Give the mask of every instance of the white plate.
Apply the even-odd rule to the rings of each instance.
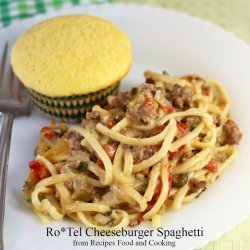
[[[188,73],[195,73],[205,76],[212,76],[222,82],[232,99],[232,116],[238,123],[243,133],[243,137],[240,147],[240,158],[223,175],[218,181],[210,186],[207,191],[192,203],[186,205],[179,211],[169,211],[164,217],[163,224],[165,229],[179,229],[183,227],[187,229],[204,228],[204,237],[185,237],[176,241],[177,249],[190,249],[204,246],[208,241],[216,239],[245,218],[250,213],[250,201],[249,196],[250,188],[249,147],[250,135],[249,128],[250,120],[249,116],[250,98],[250,48],[235,36],[209,23],[187,15],[170,10],[136,5],[110,4],[97,6],[80,7],[53,12],[17,23],[0,32],[0,48],[3,44],[5,39],[12,42],[27,28],[44,19],[58,15],[74,13],[91,13],[108,19],[116,23],[128,34],[131,39],[133,47],[134,61],[132,69],[128,76],[124,79],[122,88],[128,88],[143,82],[143,71],[147,69],[160,70],[165,69],[173,75],[182,75]],[[22,187],[28,173],[28,163],[34,156],[33,152],[39,136],[39,129],[50,121],[37,113],[33,112],[31,117],[17,118],[14,124],[11,147],[6,204],[5,227],[4,234],[6,249],[11,250],[19,250],[77,249],[81,247],[73,247],[72,243],[74,239],[79,241],[90,240],[88,236],[76,237],[69,237],[65,235],[57,237],[46,237],[46,226],[42,225],[38,219],[26,206],[22,196]],[[67,222],[53,222],[50,226],[56,229],[62,226],[80,226],[69,221]],[[150,228],[149,224],[145,223],[136,229]],[[96,238],[92,237],[91,239],[105,240],[105,237]],[[120,239],[131,239],[133,238],[120,237]],[[109,238],[109,240],[117,240],[117,238]],[[137,247],[130,247],[127,249],[134,249]],[[157,241],[160,237],[154,236]],[[88,250],[91,247],[83,247]],[[103,246],[96,249],[103,249]]]

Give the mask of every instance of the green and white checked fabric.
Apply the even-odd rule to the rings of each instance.
[[[90,3],[94,4],[98,4],[108,2],[110,2],[110,0],[0,0],[0,28],[8,25],[15,19],[21,19],[33,16],[40,13],[44,13],[50,10],[56,9],[60,9],[62,7],[66,7],[66,6],[90,4]]]

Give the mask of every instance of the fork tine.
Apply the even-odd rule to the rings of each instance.
[[[13,88],[14,80],[14,76],[13,71],[11,67],[10,65],[9,69],[8,84],[8,90],[7,88],[8,96],[12,97],[10,96],[14,96],[14,92],[13,94],[14,90]]]
[[[17,81],[13,71],[9,62],[9,52],[10,44],[6,41],[4,45],[3,51],[1,51],[0,64],[0,112],[11,113],[16,115],[20,114],[21,115],[28,115],[30,112],[30,104],[29,97],[25,88]],[[1,220],[1,214],[0,217]],[[0,162],[1,164],[1,159]],[[0,249],[1,250],[1,245]]]
[[[1,89],[4,78],[4,72],[7,58],[8,44],[8,42],[6,41],[3,52],[2,58],[0,64],[0,87]]]
[[[18,84],[17,82],[18,86],[15,98],[19,101],[22,101],[22,95],[23,87],[18,79]]]

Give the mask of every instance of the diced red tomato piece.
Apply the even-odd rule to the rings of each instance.
[[[165,129],[166,125],[160,125],[162,126],[158,126],[153,129],[150,133],[150,136],[154,136],[160,133]]]
[[[114,144],[103,144],[102,146],[105,151],[109,157],[111,161],[113,161],[116,151],[117,148],[116,147]],[[100,159],[98,159],[96,163],[100,168],[104,169],[104,164],[102,160]]]
[[[41,162],[36,160],[29,162],[29,167],[31,170],[38,171],[41,169]]]
[[[114,120],[111,116],[107,121],[107,124],[108,128],[112,128],[116,123],[115,118]]]
[[[105,168],[104,165],[103,161],[100,159],[98,159],[96,163],[100,168],[104,169]]]
[[[47,133],[43,135],[45,136],[45,137],[50,140],[54,139],[56,137],[54,133],[49,134]]]
[[[34,160],[29,163],[29,166],[31,170],[34,174],[35,177],[37,181],[39,181],[51,175],[50,174],[50,173],[44,164],[39,160]]]
[[[178,123],[177,126],[179,136],[181,137],[185,136],[185,135],[187,131],[186,130],[188,126],[186,123]]]
[[[52,127],[43,127],[40,132],[41,132],[41,134],[49,140],[53,140],[56,136],[54,132]]]
[[[105,151],[108,155],[111,160],[112,161],[113,161],[116,151],[117,148],[116,147],[114,144],[103,144],[102,146]]]
[[[174,159],[174,157],[175,159],[178,154],[178,152],[176,151],[172,152],[169,152],[169,156],[170,160]]]
[[[217,173],[218,172],[218,168],[217,164],[213,161],[210,161],[206,166],[206,168],[210,171],[214,173]]]
[[[162,188],[162,180],[159,180],[158,185],[155,190],[154,194],[152,198],[148,203],[152,205],[154,205],[157,201],[160,195]],[[168,167],[169,176],[167,182],[168,180],[169,188],[169,189],[167,197],[164,203],[165,204],[167,204],[169,195],[170,195],[170,193],[172,185],[172,177],[173,173],[172,172],[172,168],[170,167]]]
[[[177,157],[177,156],[181,151],[182,153],[183,148],[184,150],[184,146],[185,145],[181,146],[178,150],[173,152],[169,152],[169,156],[170,160],[171,160]]]
[[[165,106],[161,105],[160,108],[161,109],[167,114],[171,113],[175,111],[174,107],[170,106]]]
[[[143,217],[144,213],[141,212],[138,217],[137,220],[138,225],[143,221]]]
[[[147,96],[147,98],[146,96],[143,102],[142,101],[141,107],[143,107],[143,105],[146,109],[148,113],[155,113],[156,111],[156,107],[155,107],[153,98]]]
[[[162,182],[159,178],[158,183],[158,184],[154,192],[154,194],[152,198],[148,203],[151,205],[154,205],[157,201],[161,192],[162,188]]]
[[[146,97],[144,100],[143,105],[145,105],[152,106],[153,104],[153,99],[149,97]]]

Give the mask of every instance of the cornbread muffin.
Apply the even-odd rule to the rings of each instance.
[[[63,121],[77,121],[81,119],[83,114],[95,104],[103,104],[106,100],[107,96],[115,92],[118,88],[120,80],[126,75],[130,68],[132,61],[131,45],[127,36],[114,24],[106,20],[90,15],[70,15],[49,19],[34,26],[27,31],[17,40],[12,49],[11,56],[11,63],[15,74],[28,89],[34,102],[39,109],[46,114],[55,119]]]

